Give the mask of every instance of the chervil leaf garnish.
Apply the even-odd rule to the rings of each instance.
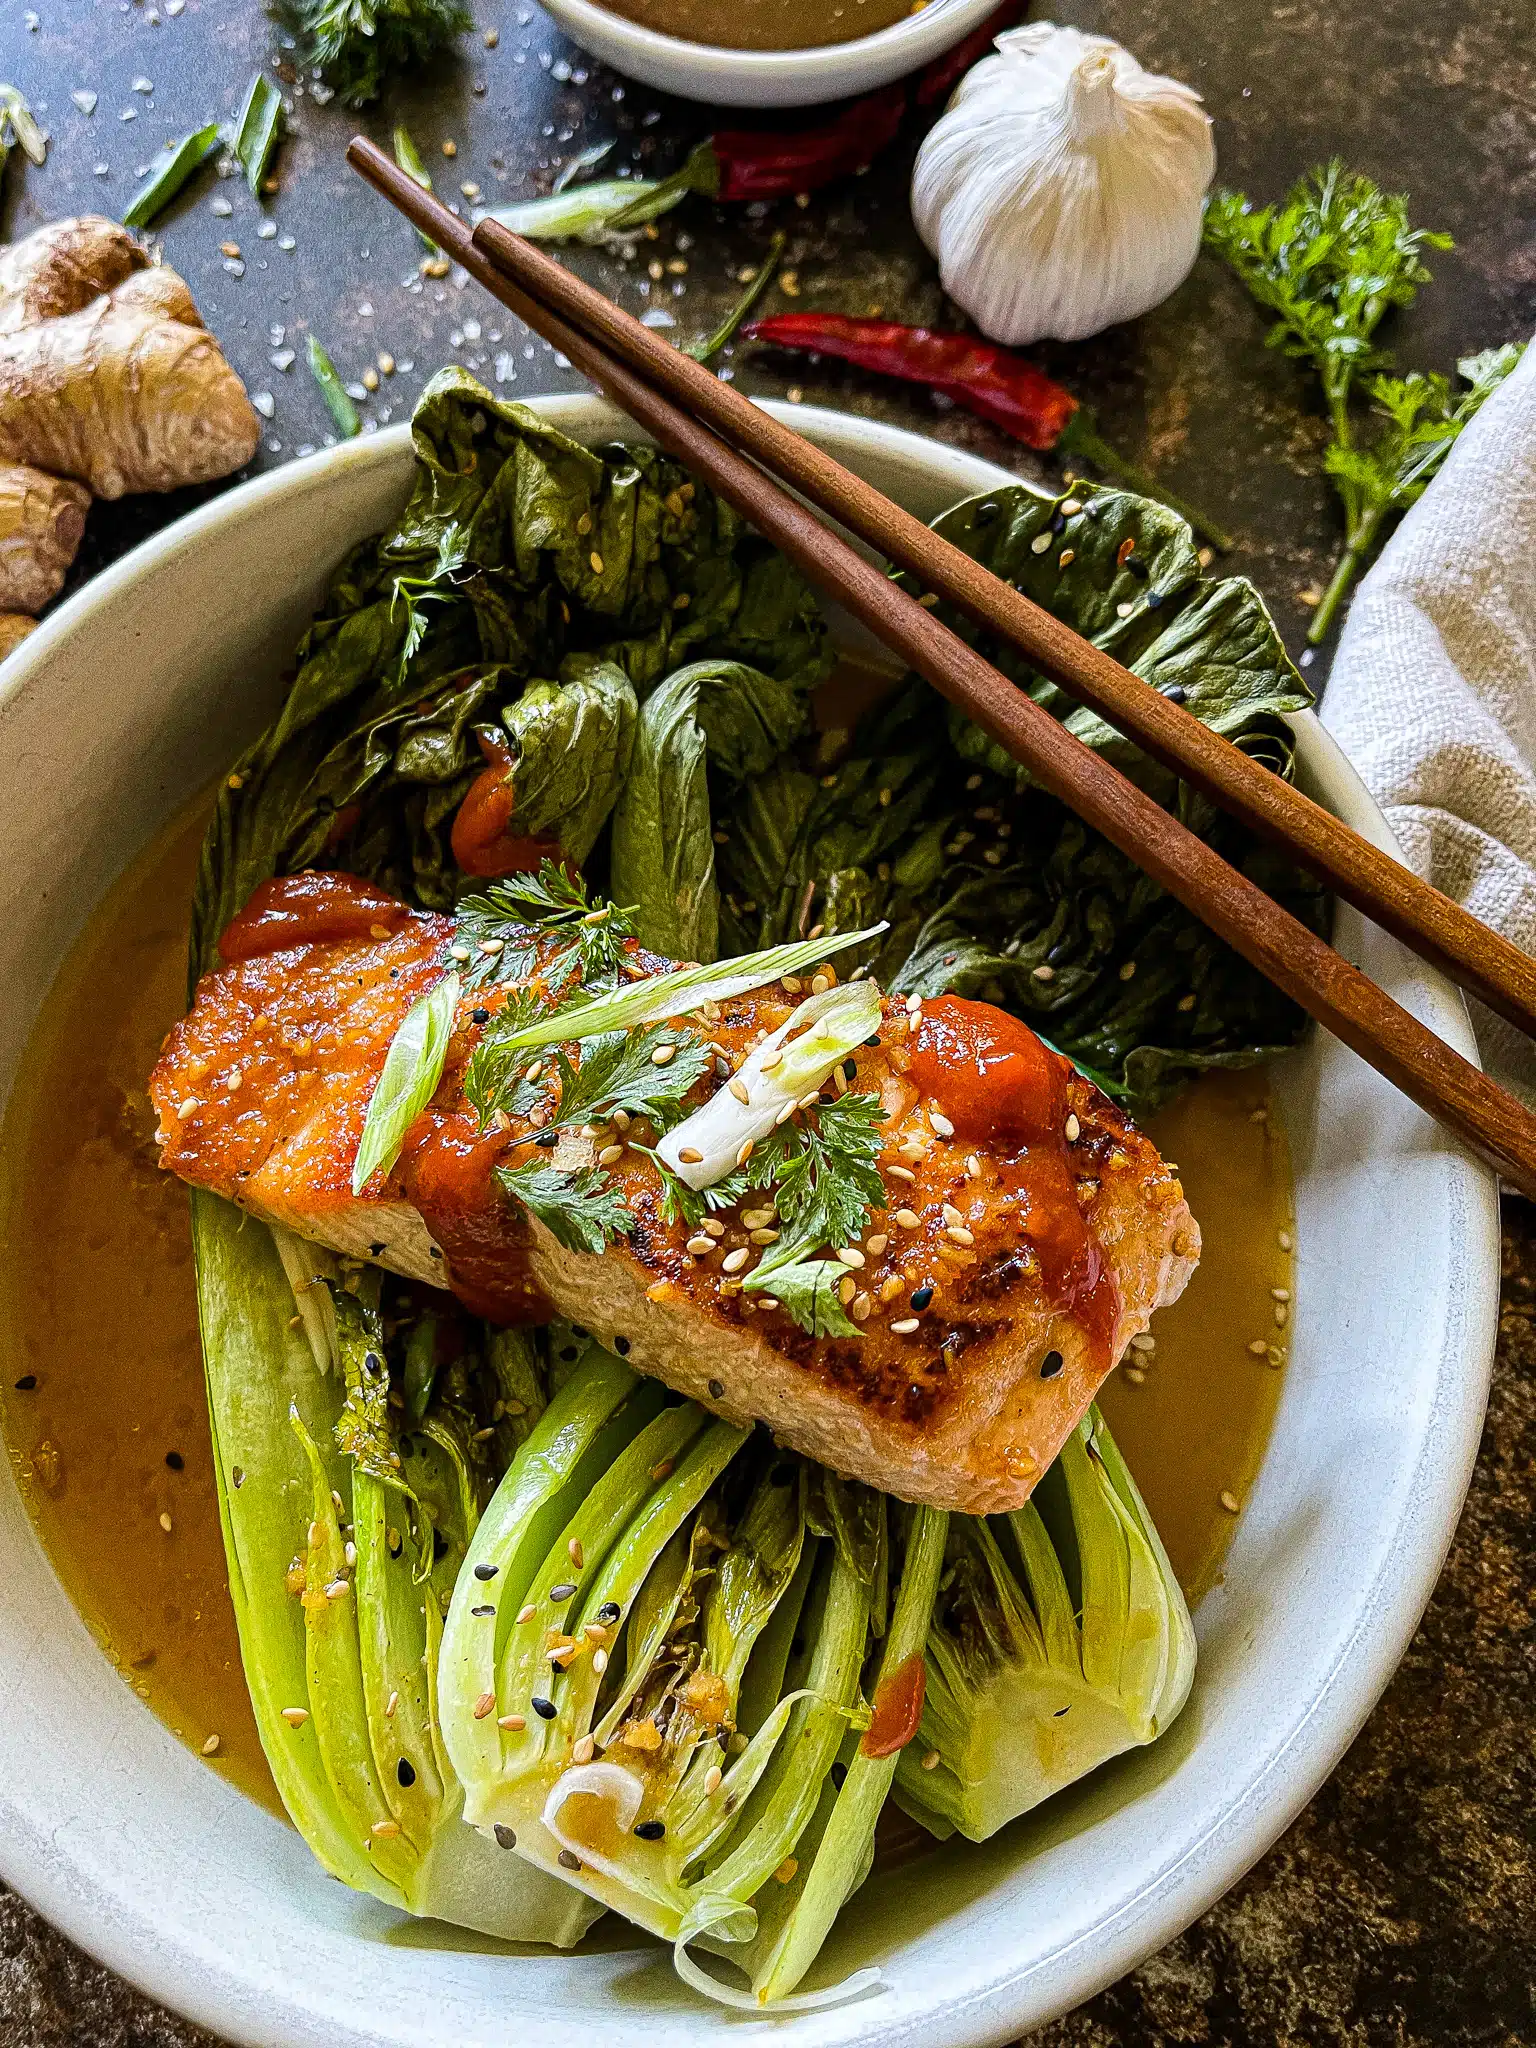
[[[659,1026],[628,1032],[618,1032],[583,1042],[579,1066],[573,1066],[563,1046],[554,1055],[561,1085],[557,1121],[567,1125],[594,1121],[620,1110],[664,1127],[695,1083],[710,1069],[713,1055],[698,1038]],[[656,1055],[670,1049],[669,1057],[658,1063]]]
[[[531,1062],[526,1051],[508,1047],[506,1040],[543,1012],[544,1005],[537,994],[527,989],[511,989],[504,1006],[484,1027],[464,1072],[465,1098],[485,1128],[500,1109],[513,1116],[526,1116],[543,1098],[543,1089],[536,1083],[529,1083],[523,1078]]]
[[[861,1333],[842,1308],[838,1290],[847,1269],[829,1257],[783,1264],[764,1276],[761,1266],[744,1285],[770,1295],[800,1327],[817,1337],[856,1337]]]
[[[503,1191],[533,1214],[566,1249],[598,1253],[613,1239],[631,1235],[635,1219],[621,1191],[593,1168],[568,1172],[536,1161],[520,1167],[496,1169],[495,1178]]]
[[[629,912],[617,905],[593,902],[582,879],[546,859],[537,875],[519,874],[493,883],[484,893],[464,898],[457,909],[456,957],[468,953],[463,970],[468,987],[518,983],[536,971],[550,994],[558,994],[576,977],[589,995],[618,983],[625,942],[634,935]],[[570,945],[539,967],[540,939],[556,935],[570,938]]]

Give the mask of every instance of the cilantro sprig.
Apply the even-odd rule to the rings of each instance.
[[[813,1121],[782,1125],[783,1151],[769,1168],[783,1234],[743,1282],[744,1290],[769,1294],[800,1326],[815,1335],[857,1336],[857,1326],[845,1315],[837,1294],[846,1268],[820,1255],[847,1244],[863,1232],[872,1208],[885,1202],[884,1181],[877,1164],[885,1115],[877,1095],[852,1092],[818,1105]]]
[[[541,967],[539,976],[549,994],[557,996],[575,981],[587,996],[618,985],[626,941],[634,936],[631,912],[621,906],[593,901],[583,879],[546,859],[537,875],[521,874],[496,881],[483,893],[464,898],[458,907],[455,954],[468,956],[462,966],[467,987],[514,985],[533,975],[550,935],[566,937],[570,943]]]
[[[1335,482],[1344,513],[1346,541],[1307,636],[1314,645],[1326,638],[1346,593],[1381,539],[1384,525],[1420,497],[1461,431],[1520,358],[1518,344],[1493,349],[1458,363],[1465,391],[1441,375],[1397,377],[1392,354],[1376,337],[1387,314],[1408,307],[1431,278],[1423,254],[1453,247],[1450,236],[1412,227],[1404,197],[1389,194],[1336,161],[1303,177],[1279,206],[1255,208],[1241,192],[1218,192],[1208,204],[1204,239],[1228,262],[1255,300],[1276,316],[1268,344],[1312,366],[1319,379],[1333,434],[1324,465]],[[1362,414],[1355,402],[1363,396],[1370,409]]]
[[[541,1221],[565,1248],[599,1254],[613,1238],[631,1235],[635,1220],[620,1189],[595,1167],[570,1172],[536,1161],[521,1166],[496,1168],[495,1179],[503,1191]]]

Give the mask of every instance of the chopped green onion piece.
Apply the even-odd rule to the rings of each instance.
[[[48,139],[37,123],[24,96],[16,87],[0,83],[0,172],[2,172],[13,138],[34,166],[42,167],[46,160]]]
[[[239,117],[229,138],[229,145],[241,166],[251,193],[257,197],[282,129],[283,113],[281,95],[271,81],[258,71],[254,76]]]
[[[321,391],[338,433],[344,438],[355,437],[361,431],[361,418],[353,401],[346,390],[328,352],[314,334],[307,337],[307,353],[310,370]]]
[[[724,1002],[811,966],[876,937],[888,928],[883,922],[866,930],[793,943],[710,965],[686,967],[646,979],[615,993],[566,1004],[499,1042],[506,1051],[572,1041],[668,1019],[695,1010],[706,1002]]]
[[[395,1034],[369,1105],[352,1175],[352,1192],[358,1196],[377,1171],[389,1171],[398,1157],[407,1130],[432,1097],[441,1078],[461,991],[458,973],[451,972],[413,1006]]]
[[[491,209],[477,218],[493,218],[512,232],[533,240],[582,239],[594,241],[616,232],[628,233],[669,211],[692,191],[713,197],[718,188],[718,163],[709,143],[699,145],[679,170],[664,180],[613,179],[556,189],[547,197]]]
[[[146,181],[125,211],[122,220],[125,226],[140,228],[149,226],[182,189],[193,175],[222,145],[220,125],[212,121],[177,144],[169,145],[153,159]]]
[[[393,152],[397,165],[419,186],[430,194],[433,190],[432,181],[410,133],[403,123],[397,123],[393,131]],[[424,231],[417,229],[417,234],[427,250],[435,256],[439,253],[438,245]]]

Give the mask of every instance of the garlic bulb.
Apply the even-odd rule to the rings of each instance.
[[[1203,198],[1216,168],[1209,121],[1193,88],[1148,71],[1111,39],[1040,22],[999,35],[995,52],[968,73],[917,155],[911,196],[916,226],[939,263],[944,289],[991,338],[1013,346],[1044,338],[1077,340],[1158,305],[1188,275],[1199,249]]]

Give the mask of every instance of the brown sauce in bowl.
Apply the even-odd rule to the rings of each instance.
[[[59,1579],[124,1681],[181,1738],[217,1770],[264,1805],[279,1810],[246,1693],[229,1595],[207,1425],[185,1189],[158,1167],[145,1082],[167,1029],[184,1013],[187,913],[207,808],[201,801],[120,879],[68,956],[42,1009],[11,1098],[0,1146],[0,1425],[23,1497]],[[1281,1386],[1289,1307],[1274,1297],[1291,1286],[1289,1163],[1262,1072],[1208,1078],[1155,1121],[1151,1135],[1175,1161],[1204,1234],[1204,1258],[1181,1302],[1154,1320],[1155,1349],[1129,1354],[1100,1399],[1191,1599],[1216,1580],[1238,1510],[1262,1460]]]
[[[744,50],[800,49],[842,43],[877,32],[922,9],[910,0],[600,0],[610,10],[659,33],[700,44]]]

